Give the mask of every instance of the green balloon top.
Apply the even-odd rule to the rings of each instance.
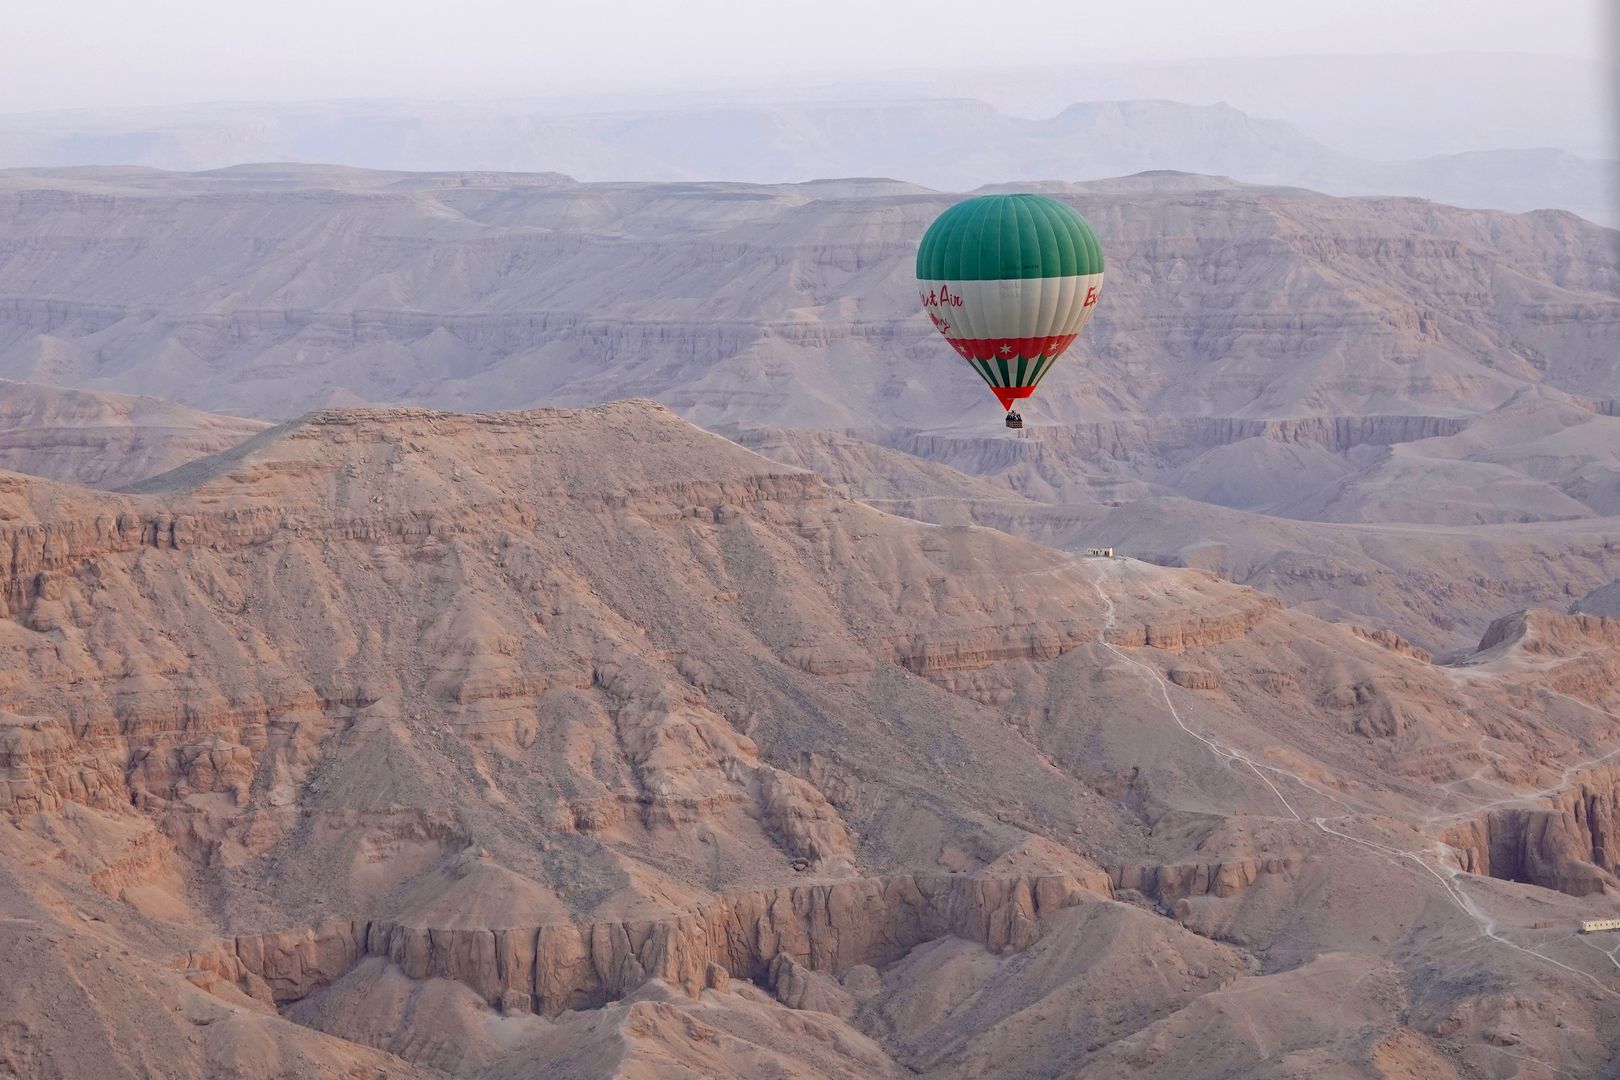
[[[980,195],[956,204],[941,214],[926,231],[917,254],[916,272],[919,279],[937,281],[994,280],[1093,275],[1103,273],[1102,251],[1089,225],[1077,211],[1060,201],[1038,194]]]

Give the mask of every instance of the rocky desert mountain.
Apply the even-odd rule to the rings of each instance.
[[[846,180],[797,185],[577,183],[556,175],[402,174],[289,165],[184,176],[129,168],[0,173],[0,376],[97,390],[164,394],[191,407],[283,420],[315,407],[379,402],[482,411],[644,394],[780,460],[812,468],[886,509],[936,522],[984,524],[1073,551],[1104,542],[1161,563],[1207,568],[1327,618],[1394,631],[1439,656],[1470,650],[1497,616],[1529,605],[1564,609],[1620,575],[1620,365],[1620,241],[1615,233],[1560,212],[1502,215],[1407,199],[1348,199],[1179,174],[1043,187],[1082,208],[1109,252],[1108,299],[1078,349],[1043,385],[1023,441],[994,427],[993,405],[914,311],[911,258],[925,222],[958,197],[888,180]]]
[[[741,3],[64,2],[0,15],[0,1075],[0,1080],[1620,1080],[1620,134],[1614,3],[1121,4]]]
[[[378,173],[326,167],[268,166],[186,176],[134,169],[0,172],[0,374],[13,379],[161,396],[195,407],[282,420],[328,403],[395,402],[480,410],[546,403],[591,404],[617,392],[653,395],[700,423],[769,423],[797,427],[938,427],[985,417],[981,388],[938,372],[956,361],[916,312],[912,258],[926,222],[960,197],[888,180],[842,180],[798,185],[577,183],[556,175]],[[1108,305],[1088,330],[1083,362],[1060,365],[1042,387],[1040,419],[1111,419],[1123,414],[1255,419],[1470,416],[1496,408],[1527,387],[1545,386],[1600,403],[1620,399],[1620,250],[1615,233],[1564,213],[1494,214],[1409,199],[1345,199],[1193,176],[1154,175],[1077,185],[1041,185],[1082,209],[1109,253]]]
[[[202,412],[156,398],[91,392],[0,380],[0,469],[37,475],[94,487],[114,489],[174,468],[188,461],[230,448],[267,426],[265,422]]]
[[[1076,101],[1169,100],[1197,105],[1226,103],[1250,115],[1285,121],[1319,142],[1355,156],[1377,160],[1427,158],[1493,148],[1548,147],[1591,158],[1613,158],[1620,149],[1613,123],[1614,59],[1521,52],[1507,54],[1447,50],[1443,53],[1362,54],[1332,53],[1301,56],[1255,56],[1113,61],[1088,56],[1085,63],[1042,70],[919,73],[901,84],[920,96],[968,95],[1019,116],[1051,116]],[[882,86],[856,87],[867,96],[879,95]]]
[[[848,487],[888,477],[887,499],[951,493],[1039,505],[1002,482],[848,435],[784,435],[781,446],[846,466],[839,482],[753,453],[647,400],[469,416],[409,407],[323,409],[114,492],[8,471],[0,480],[0,921],[9,978],[0,981],[0,1065],[17,1076],[984,1076],[1529,1077],[1610,1075],[1620,1050],[1620,967],[1611,942],[1575,933],[1577,919],[1620,915],[1620,621],[1541,607],[1499,614],[1466,654],[1444,665],[1393,631],[1335,623],[1199,568],[1080,557],[972,523],[926,524],[852,499]],[[1474,460],[1467,426],[1424,434],[1426,460]]]
[[[186,174],[124,168],[0,172],[0,802],[1,1072],[20,1076],[825,1077],[1612,1077],[1620,1056],[1620,950],[1576,926],[1620,911],[1620,244],[1615,233],[1567,213],[1497,214],[1405,198],[1348,198],[1179,173],[1040,187],[1082,209],[1109,251],[1107,304],[1013,431],[916,312],[910,260],[926,221],[960,196],[881,178],[794,184],[580,183],[558,174],[387,173],[306,165]]]
[[[1497,614],[1529,605],[1609,613],[1600,590],[1620,572],[1620,422],[1606,406],[1540,386],[1523,391],[1479,417],[1322,417],[1294,420],[1142,418],[1043,427],[1035,438],[1009,439],[998,434],[876,429],[837,434],[754,427],[732,432],[742,443],[781,461],[814,469],[858,497],[896,513],[942,523],[986,525],[1072,551],[1105,544],[1161,564],[1206,568],[1329,619],[1393,630],[1439,654],[1470,648]]]

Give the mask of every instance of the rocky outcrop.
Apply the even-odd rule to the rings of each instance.
[[[1054,659],[1075,646],[1095,639],[1095,626],[1077,620],[1067,624],[1033,624],[987,629],[969,638],[942,639],[925,633],[889,641],[887,650],[896,662],[916,674],[928,677],[940,677],[952,672],[975,670],[1004,660],[1025,659],[1044,661]]]
[[[840,676],[872,670],[878,663],[895,663],[921,676],[948,683],[955,673],[972,672],[1005,660],[1052,660],[1076,646],[1095,640],[1096,625],[1080,620],[979,628],[969,635],[952,635],[926,631],[866,642],[858,650],[843,646],[822,647],[804,646],[785,649],[783,658],[802,670],[815,675]]]
[[[1083,879],[1061,874],[1014,877],[910,874],[724,894],[686,914],[652,919],[485,929],[419,927],[388,920],[332,922],[318,927],[236,937],[213,949],[193,952],[176,960],[176,966],[217,974],[250,996],[279,1004],[295,1000],[341,976],[364,956],[385,956],[414,978],[447,977],[466,984],[493,1006],[552,1015],[567,1010],[596,1007],[623,996],[653,977],[694,994],[720,979],[716,966],[735,977],[777,986],[797,968],[818,972],[889,963],[920,943],[951,934],[999,950],[1023,950],[1039,938],[1042,915],[1112,893],[1107,875]]]
[[[1611,765],[1581,774],[1554,796],[1552,809],[1511,807],[1492,810],[1481,817],[1447,831],[1443,838],[1456,852],[1460,864],[1467,872],[1537,885],[1577,896],[1620,890],[1620,765]]]
[[[0,810],[14,815],[54,810],[67,800],[91,806],[113,806],[126,799],[123,772],[117,761],[107,756],[85,757],[75,753],[72,735],[57,721],[47,718],[0,714]]]
[[[643,824],[654,827],[700,822],[728,804],[750,804],[745,811],[760,822],[790,855],[811,865],[852,854],[855,842],[838,812],[812,783],[760,761],[756,745],[713,710],[694,687],[671,680],[655,666],[628,657],[622,664],[601,664],[594,673],[615,723],[620,744],[641,788],[640,806]],[[576,821],[587,827],[601,827],[604,823],[576,813]],[[688,662],[687,667],[700,682],[704,677]]]
[[[789,1008],[827,1013],[851,1020],[856,1010],[856,998],[828,973],[814,970],[795,960],[790,953],[777,954],[767,969],[766,982],[778,999]]]
[[[1174,653],[1190,648],[1209,647],[1240,638],[1283,606],[1281,602],[1268,594],[1246,591],[1234,603],[1212,610],[1168,611],[1152,615],[1139,622],[1129,615],[1107,631],[1106,639],[1112,644],[1128,647],[1148,646]]]
[[[1347,624],[1352,633],[1364,640],[1369,641],[1393,652],[1426,663],[1432,662],[1431,653],[1407,641],[1399,635],[1387,629],[1369,629],[1352,623]]]
[[[1461,723],[1466,721],[1455,704],[1433,686],[1401,674],[1382,674],[1374,676],[1330,685],[1320,694],[1319,703],[1326,708],[1344,713],[1350,731],[1367,738],[1392,738],[1412,729],[1420,728],[1434,718],[1444,716]],[[1418,759],[1410,758],[1402,767],[1414,765]]]
[[[1542,609],[1531,609],[1501,617],[1489,627],[1470,663],[1487,663],[1508,657],[1506,675],[1523,683],[1573,697],[1610,711],[1620,704],[1620,618],[1582,612],[1568,614]]]
[[[1202,668],[1182,666],[1170,668],[1167,674],[1172,683],[1187,689],[1211,691],[1221,689],[1220,677],[1215,673]]]
[[[1106,871],[1115,890],[1137,892],[1167,906],[1192,896],[1231,897],[1243,891],[1267,874],[1289,875],[1297,872],[1303,864],[1300,856],[1272,856],[1231,859],[1215,862],[1176,864],[1139,864],[1106,867]]]
[[[1489,626],[1475,651],[1482,653],[1507,645],[1517,645],[1528,653],[1550,656],[1567,656],[1581,653],[1594,645],[1620,647],[1620,619],[1599,614],[1580,612],[1565,614],[1544,609],[1526,609],[1500,617]]]
[[[111,701],[80,702],[76,731],[53,719],[0,713],[0,811],[18,815],[54,810],[67,801],[104,809],[133,805],[156,812],[193,794],[221,793],[233,805],[244,808],[261,762],[269,761],[296,777],[309,764],[313,750],[342,718],[354,714],[355,700],[342,693],[318,695],[308,688],[287,698],[263,697],[241,701],[236,707],[180,688],[147,685],[144,693],[113,694]],[[204,703],[221,707],[205,710]]]

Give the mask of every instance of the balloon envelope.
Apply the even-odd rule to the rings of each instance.
[[[924,235],[917,256],[917,275],[923,307],[951,347],[978,372],[1005,407],[1029,395],[1090,319],[1101,293],[1103,256],[1093,231],[1077,211],[1053,198],[1031,194],[978,196],[951,207],[938,217]]]

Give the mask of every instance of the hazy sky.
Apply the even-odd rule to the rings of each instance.
[[[305,100],[336,97],[491,97],[804,81],[906,68],[964,69],[1200,56],[1468,51],[1519,51],[1600,57],[1608,53],[1607,0],[1129,0],[1111,5],[1064,0],[821,0],[806,4],[752,0],[261,0],[0,0],[0,113],[87,106],[162,104],[214,100]]]

